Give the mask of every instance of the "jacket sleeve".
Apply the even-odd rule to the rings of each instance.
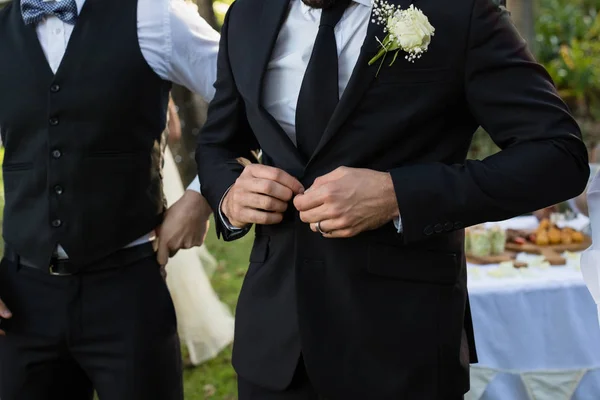
[[[230,16],[235,7],[235,3],[230,8],[226,16],[222,31],[217,66],[217,76],[215,84],[215,96],[208,108],[207,120],[199,136],[198,144],[196,152],[196,159],[200,181],[202,185],[202,193],[208,201],[214,211],[217,235],[227,241],[242,237],[249,230],[230,231],[224,226],[218,211],[221,200],[228,190],[235,182],[243,170],[236,160],[239,156],[252,159],[251,151],[259,148],[255,137],[250,127],[246,116],[244,103],[237,88],[232,71],[229,58],[228,33]]]
[[[405,243],[416,242],[445,232],[488,221],[498,221],[536,210],[578,196],[585,188],[589,173],[588,156],[578,127],[567,107],[558,95],[551,79],[543,67],[536,63],[514,26],[507,12],[494,5],[492,0],[473,0],[465,62],[464,82],[466,97],[471,114],[489,134],[502,151],[481,161],[469,160],[460,165],[448,165],[440,163],[428,163],[402,167],[390,171],[393,180],[402,219]]]

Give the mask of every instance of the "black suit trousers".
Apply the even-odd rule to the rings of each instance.
[[[180,348],[176,330],[176,319],[171,297],[153,256],[128,265],[70,276],[53,276],[3,260],[0,267],[0,295],[12,312],[13,318],[1,321],[0,325],[7,334],[0,339],[0,399],[5,400],[91,400],[95,389],[101,400],[183,400]]]
[[[281,391],[269,390],[238,376],[238,394],[239,400],[338,400],[338,399],[327,398],[319,394],[311,382],[307,374],[303,359],[301,357],[297,366],[292,381],[288,387]],[[440,399],[420,399],[423,400],[463,400],[464,396],[451,396]],[[354,399],[345,397],[339,400],[366,400],[361,396]]]

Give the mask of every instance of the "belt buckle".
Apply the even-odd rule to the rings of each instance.
[[[61,273],[56,271],[56,263],[60,260],[54,259],[52,259],[50,264],[49,267],[49,274],[53,276],[69,276],[73,274],[67,273]]]

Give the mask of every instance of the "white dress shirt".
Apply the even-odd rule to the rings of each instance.
[[[139,45],[143,56],[149,65],[159,77],[183,86],[200,95],[207,101],[213,100],[214,92],[213,84],[216,78],[216,62],[220,35],[199,15],[195,6],[183,0],[138,0],[137,20]],[[37,35],[44,53],[53,72],[57,71],[65,53],[74,26],[63,22],[55,16],[48,16],[36,26]],[[154,240],[153,232],[131,243],[128,247]],[[200,192],[200,183],[197,176],[187,189]],[[79,14],[86,0],[76,0]],[[57,252],[60,257],[67,257],[60,245]]]
[[[279,33],[265,76],[265,83],[263,99],[263,105],[281,126],[295,144],[296,142],[295,121],[298,98],[302,83],[312,52],[320,24],[321,10],[312,8],[306,5],[300,0],[291,0],[289,13]],[[353,0],[334,29],[338,54],[339,93],[341,98],[359,57],[361,48],[366,37],[372,9],[372,0]]]
[[[295,120],[297,104],[302,83],[313,49],[319,27],[321,15],[321,10],[312,8],[306,5],[300,0],[291,0],[289,13],[279,32],[265,75],[263,97],[263,105],[268,113],[272,115],[289,137],[296,144]],[[358,60],[361,48],[366,38],[368,28],[373,7],[372,0],[353,0],[334,29],[336,39],[338,58],[339,94],[341,99]],[[394,220],[396,226],[401,232],[401,222],[399,218]],[[233,227],[222,218],[225,226],[232,230]]]

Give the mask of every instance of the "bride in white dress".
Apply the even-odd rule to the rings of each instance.
[[[198,248],[179,251],[169,262],[167,266],[167,283],[175,306],[178,322],[178,330],[181,341],[188,349],[190,360],[193,365],[198,365],[214,357],[233,341],[234,320],[230,311],[219,299],[211,285],[207,271],[214,271],[217,262],[208,252],[204,245]],[[176,164],[168,147],[165,150],[163,175],[164,191],[169,206],[176,202],[184,193],[184,188]]]

